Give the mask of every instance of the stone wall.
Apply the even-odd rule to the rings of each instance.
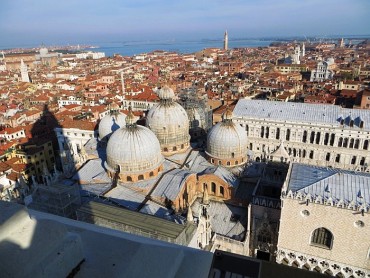
[[[294,199],[284,198],[283,200],[278,243],[278,255],[277,261],[280,263],[285,263],[299,267],[312,269],[316,268],[322,271],[331,271],[334,275],[340,271],[345,276],[352,274],[356,277],[366,277],[361,275],[360,271],[370,274],[370,247],[369,243],[370,235],[370,217],[368,212],[362,213],[358,211],[324,204],[306,203],[302,201]],[[333,237],[331,248],[314,246],[311,242],[311,237],[314,230],[321,227],[326,228],[332,233]],[[357,275],[355,271],[359,271]]]

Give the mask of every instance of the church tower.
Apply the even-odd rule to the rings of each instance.
[[[227,29],[224,34],[224,50],[228,50],[228,36]]]
[[[305,55],[305,43],[303,42],[302,44],[301,57],[304,57]]]
[[[345,46],[344,41],[344,40],[342,37],[340,41],[339,39],[339,47],[342,48]]]
[[[29,76],[28,73],[27,65],[24,62],[22,58],[21,63],[20,69],[21,73],[21,78],[22,82],[30,82]]]
[[[208,245],[210,244],[212,234],[211,233],[212,230],[210,221],[210,217],[209,213],[210,203],[208,195],[207,187],[204,188],[203,198],[199,208],[198,227],[198,246],[203,249]]]
[[[300,46],[298,45],[296,45],[294,49],[293,62],[293,64],[300,64],[300,54],[301,56]]]

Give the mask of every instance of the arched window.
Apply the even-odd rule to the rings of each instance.
[[[230,166],[230,161],[227,161],[227,165]]]
[[[211,189],[212,193],[214,193],[215,195],[216,191],[216,185],[213,181],[211,184]]]
[[[138,178],[138,180],[143,180],[144,178],[144,176],[143,175],[139,175]]]
[[[277,128],[276,131],[276,139],[280,139],[280,128]]]
[[[286,140],[289,141],[290,139],[290,129],[287,129],[286,134]]]
[[[329,139],[329,133],[325,133],[324,141],[324,145],[328,145]]]
[[[360,141],[361,140],[357,139],[355,141],[354,148],[359,149]]]
[[[354,138],[352,138],[350,139],[349,148],[353,148],[354,146]]]
[[[212,157],[211,159],[211,163],[214,163],[214,159]]]
[[[173,148],[173,151],[177,151],[177,147],[175,145]]]
[[[317,229],[312,233],[311,242],[311,244],[317,246],[326,248],[331,249],[333,240],[333,236],[331,232],[325,228],[322,227]]]
[[[181,149],[185,148],[184,147],[184,144],[181,144]]]
[[[315,133],[313,130],[311,133],[310,139],[310,143],[313,144],[314,143]]]
[[[220,186],[220,195],[223,196],[224,196],[224,190],[223,186]]]
[[[334,144],[335,138],[335,134],[331,134],[330,143],[331,146],[335,145]]]
[[[338,147],[342,147],[343,142],[343,138],[341,136],[338,141]]]
[[[367,140],[365,140],[363,145],[363,149],[366,150],[368,149],[369,141]]]
[[[303,137],[302,140],[305,144],[307,141],[307,132],[306,129],[303,133]]]
[[[348,138],[344,138],[343,145],[344,148],[347,148],[348,146],[348,140],[349,142]]]
[[[129,182],[133,181],[132,180],[131,176],[127,176],[127,181]]]
[[[150,177],[154,176],[154,174],[152,170],[149,175]]]

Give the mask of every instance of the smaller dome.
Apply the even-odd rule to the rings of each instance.
[[[44,47],[40,48],[39,52],[41,56],[46,56],[48,53],[48,49]]]
[[[237,123],[233,123],[232,118],[233,113],[228,107],[223,115],[223,120],[211,128],[208,134],[207,138],[207,142],[206,153],[209,157],[212,163],[217,165],[221,165],[230,167],[237,166],[244,164],[247,160],[247,153],[248,149],[247,140],[247,135],[243,128]]]
[[[167,100],[174,99],[175,95],[173,90],[169,87],[167,86],[162,87],[159,91],[157,92],[158,96],[161,100]]]
[[[103,117],[100,122],[99,125],[98,132],[99,130],[99,139],[101,140],[106,139],[115,131],[124,126],[125,126],[125,123],[126,115],[122,113],[118,112],[111,112],[111,113]]]

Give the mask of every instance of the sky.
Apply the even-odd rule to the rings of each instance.
[[[0,46],[23,46],[43,43],[47,45],[144,40],[180,40],[215,39],[222,38],[224,31],[228,30],[229,38],[253,38],[273,36],[319,36],[326,37],[332,35],[370,35],[370,0],[364,0],[133,0],[129,1],[125,0],[1,0],[0,7]]]

